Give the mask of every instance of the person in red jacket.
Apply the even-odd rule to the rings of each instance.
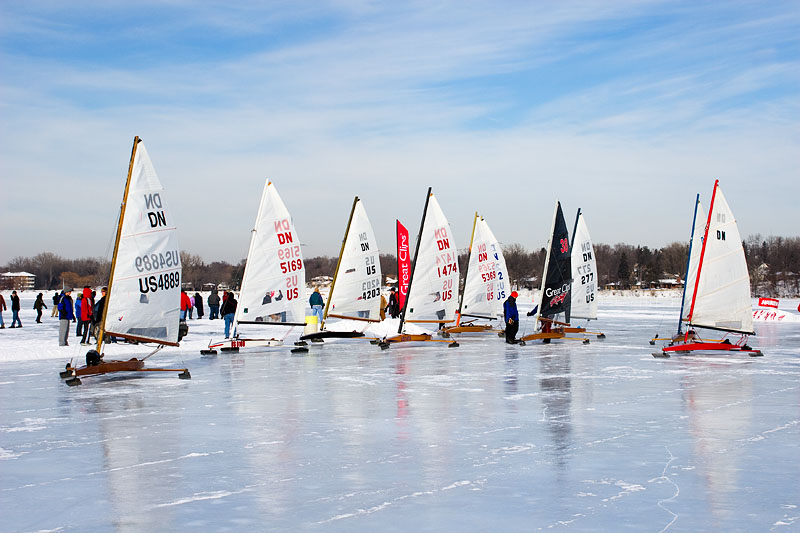
[[[79,319],[81,322],[83,331],[82,336],[81,345],[87,345],[90,331],[90,325],[92,321],[94,302],[91,289],[88,285],[83,288],[82,295],[82,302]]]
[[[180,311],[180,320],[185,322],[187,315],[188,311],[192,308],[191,300],[185,290],[181,290]]]

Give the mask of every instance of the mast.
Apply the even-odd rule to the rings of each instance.
[[[137,136],[135,136],[133,143],[127,178],[120,210],[115,243],[114,247],[107,291],[104,303],[103,314],[101,318],[99,331],[97,339],[97,352],[102,354],[102,350],[105,327],[105,322],[108,309],[108,305],[112,292],[112,287],[118,252],[121,238],[122,224],[124,218],[135,157],[138,144],[142,140]]]
[[[469,264],[471,259],[473,242],[474,242],[474,236],[478,218],[478,214],[479,213],[475,212],[471,237],[469,247],[469,251],[464,275],[465,285],[466,290],[466,282],[468,278],[469,272]],[[462,307],[463,305],[464,291],[461,291],[459,301],[459,305],[457,313],[458,316],[456,324],[457,326],[460,325]]]
[[[696,277],[694,291],[692,298],[692,302],[690,307],[690,311],[687,317],[687,321],[691,326],[691,321],[694,310],[695,302],[701,274],[704,256],[708,239],[708,232],[710,227],[712,215],[714,210],[714,203],[719,180],[715,180],[715,182],[707,220],[704,233],[703,244],[698,264],[698,271]]]
[[[572,246],[574,246],[575,242],[575,237],[577,230],[577,226],[580,218],[581,212],[581,208],[578,208],[574,225],[572,235],[572,239],[571,244],[570,253],[572,253]]]
[[[333,281],[332,282],[330,290],[323,314],[322,322],[320,325],[320,329],[324,329],[325,321],[328,315],[329,308],[332,298],[342,259],[345,249],[346,243],[356,206],[360,199],[356,196],[354,199],[341,247],[339,257],[337,263]]]
[[[415,248],[414,260],[412,262],[408,289],[403,308],[401,312],[400,323],[398,331],[398,335],[402,333],[403,327],[405,320],[406,311],[410,297],[419,250],[426,217],[430,198],[432,194],[432,188],[429,186],[419,231]]]
[[[694,233],[696,224],[697,210],[699,203],[699,192],[696,196],[696,200],[694,210],[693,221],[691,233],[685,273],[681,307],[679,315],[679,320],[677,334],[680,335],[682,331],[682,320],[685,301],[685,298],[690,265],[692,248],[694,244]]]

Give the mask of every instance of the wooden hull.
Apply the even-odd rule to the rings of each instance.
[[[487,324],[488,325],[475,325],[455,326],[443,329],[445,332],[450,334],[459,333],[481,333],[490,331],[494,330],[492,326]]]
[[[75,369],[74,375],[78,377],[84,376],[105,374],[115,372],[138,371],[144,368],[144,361],[134,358],[126,361],[113,360],[106,362],[102,362],[97,365],[79,367]]]
[[[422,342],[431,340],[431,335],[427,334],[402,334],[395,336],[386,338],[385,341],[390,343],[407,342]]]
[[[518,340],[525,341],[549,339],[562,339],[566,337],[564,333],[558,332],[548,332],[546,333],[536,333],[523,336]]]
[[[121,372],[179,372],[179,379],[192,379],[188,369],[184,368],[145,368],[143,360],[133,358],[126,361],[115,360],[107,361],[103,361],[95,365],[89,365],[75,368],[68,365],[65,371],[61,372],[60,377],[65,380],[66,384],[71,386],[80,385],[81,383],[80,377],[97,376]]]

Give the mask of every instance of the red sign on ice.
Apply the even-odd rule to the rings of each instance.
[[[779,300],[772,298],[759,298],[758,303],[759,307],[768,307],[777,309],[779,304]]]

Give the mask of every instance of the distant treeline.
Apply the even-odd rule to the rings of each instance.
[[[649,287],[665,279],[682,279],[685,271],[688,249],[688,243],[675,242],[657,249],[620,243],[613,245],[594,244],[599,281],[602,288],[611,284],[618,288]],[[800,261],[800,237],[766,237],[751,235],[744,242],[753,293],[763,296],[800,294],[800,280],[797,272]],[[16,257],[0,270],[14,272],[25,271],[36,275],[36,289],[59,289],[62,285],[79,286],[98,286],[107,283],[110,264],[109,260],[98,258],[67,259],[52,253],[42,253],[32,257]],[[244,259],[234,265],[223,261],[206,262],[199,256],[181,251],[183,282],[198,291],[208,284],[239,288],[244,268]],[[538,287],[546,255],[545,248],[530,252],[517,243],[502,247],[512,281],[517,287]],[[307,257],[305,263],[307,279],[334,275],[337,257]],[[394,254],[380,254],[381,271],[388,276],[397,276],[396,260]],[[467,255],[466,251],[459,256],[461,271],[466,267]]]

